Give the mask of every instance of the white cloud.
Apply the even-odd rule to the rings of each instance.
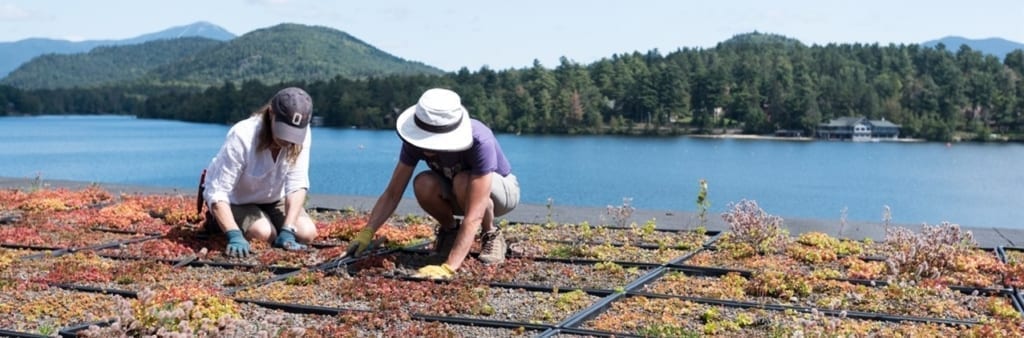
[[[6,3],[0,3],[0,21],[18,21],[30,19],[33,16],[30,12],[14,4]]]

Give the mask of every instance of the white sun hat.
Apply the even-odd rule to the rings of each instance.
[[[469,149],[473,142],[470,118],[467,111],[461,104],[461,100],[458,94],[448,89],[434,88],[423,93],[417,104],[406,109],[397,119],[396,128],[399,135],[403,140],[421,149],[446,152],[460,151]]]

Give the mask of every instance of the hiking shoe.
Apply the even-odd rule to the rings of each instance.
[[[455,243],[459,228],[457,222],[455,226],[446,230],[443,226],[439,226],[435,233],[435,240],[433,244],[433,250],[435,253],[445,257],[449,254]]]
[[[478,258],[483,264],[495,264],[504,262],[507,248],[506,242],[503,233],[498,229],[496,228],[491,231],[481,235],[481,251]]]

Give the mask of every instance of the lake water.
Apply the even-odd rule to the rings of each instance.
[[[623,198],[632,198],[633,206],[644,209],[693,211],[700,178],[708,180],[712,212],[726,211],[728,204],[745,199],[756,200],[765,211],[780,216],[839,220],[845,208],[847,220],[881,222],[884,206],[891,207],[893,223],[914,224],[948,221],[968,226],[1024,227],[1024,144],[983,144],[810,142],[693,138],[687,137],[653,138],[602,136],[524,136],[502,134],[497,135],[521,183],[523,203],[544,205],[550,197],[555,205],[592,206],[622,205]],[[107,116],[0,117],[0,177],[59,179],[195,189],[198,174],[219,149],[229,126]],[[314,128],[310,176],[313,194],[377,196],[383,189],[396,163],[400,142],[393,131]]]

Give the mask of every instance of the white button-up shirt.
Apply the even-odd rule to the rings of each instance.
[[[282,150],[275,161],[269,149],[257,150],[258,131],[262,128],[262,117],[258,115],[236,123],[229,131],[224,144],[208,166],[204,198],[210,206],[219,201],[226,201],[232,204],[255,204],[274,203],[279,201],[289,194],[300,189],[308,189],[310,184],[308,175],[311,140],[311,130],[307,130],[302,150],[293,166],[288,163],[286,150]]]

